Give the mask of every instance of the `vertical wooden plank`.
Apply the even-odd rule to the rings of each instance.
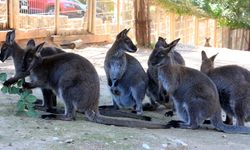
[[[198,35],[199,29],[199,18],[197,17],[195,17],[195,45],[198,45],[199,43],[199,39]]]
[[[184,44],[187,44],[188,42],[188,35],[189,37],[187,30],[188,32],[188,27],[187,20],[189,16],[184,16]]]
[[[217,22],[218,21],[214,20],[214,47],[217,47]]]
[[[12,13],[13,16],[13,28],[18,29],[19,29],[19,1],[15,0],[13,0],[12,2],[13,6],[12,4],[13,9],[12,7],[13,12],[12,10],[13,14]]]
[[[172,42],[175,38],[175,14],[174,13],[170,13],[170,38]]]
[[[92,20],[92,1],[90,0],[88,0],[88,17],[87,30],[89,32],[91,32]]]
[[[117,10],[116,16],[117,14],[116,18],[117,16],[117,32],[120,32],[120,21],[121,11],[120,4],[120,0],[117,0],[117,6],[116,4]]]
[[[13,8],[13,1],[15,0],[10,0],[7,2],[8,8],[8,27],[10,28],[14,28],[13,15],[14,17]]]
[[[160,35],[160,22],[161,24],[160,15],[160,7],[158,6],[156,6],[156,30],[155,37],[154,41],[158,41],[157,40]]]
[[[96,0],[92,0],[92,18],[91,31],[94,35],[96,30],[94,29],[96,29],[95,24],[96,26]]]
[[[55,3],[56,1],[55,6],[55,35],[58,35],[59,34],[59,30],[60,26],[59,27],[60,23],[60,18],[59,20],[60,14],[60,0],[56,0]]]

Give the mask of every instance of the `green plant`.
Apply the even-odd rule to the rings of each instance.
[[[34,109],[34,102],[35,102],[37,98],[33,95],[32,96],[32,91],[27,89],[23,89],[22,86],[22,85],[24,81],[25,80],[21,79],[16,84],[9,86],[4,86],[1,88],[1,92],[5,94],[16,94],[20,96],[18,101],[17,104],[17,115],[25,114],[28,116],[32,117],[36,117],[37,116],[37,112]],[[5,73],[0,73],[0,80],[2,83],[6,81],[7,77],[7,74]]]

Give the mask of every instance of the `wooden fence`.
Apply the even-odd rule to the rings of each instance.
[[[42,38],[47,37],[51,37],[56,43],[66,39],[71,40],[84,39],[85,43],[96,42],[109,41],[111,37],[113,40],[116,34],[121,30],[125,28],[131,28],[129,35],[135,41],[135,19],[134,0],[86,0],[86,11],[84,15],[80,17],[73,18],[63,14],[59,8],[60,4],[60,0],[55,0],[55,13],[53,14],[42,13],[24,12],[20,10],[19,0],[0,0],[0,27],[0,41],[5,41],[6,30],[13,28],[17,30],[17,39]],[[235,49],[247,49],[250,32],[241,30],[230,30],[226,28],[220,28],[215,20],[207,18],[200,18],[193,16],[179,16],[175,14],[166,12],[158,6],[150,5],[149,9],[150,15],[150,40],[152,44],[156,42],[158,35],[167,38],[167,42],[176,38],[181,38],[181,42],[185,44],[204,46],[205,42],[205,37],[211,37],[210,44],[215,47],[229,47]]]

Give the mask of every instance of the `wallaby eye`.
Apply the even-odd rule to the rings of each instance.
[[[31,56],[29,59],[28,57],[28,61],[32,61],[32,60]]]

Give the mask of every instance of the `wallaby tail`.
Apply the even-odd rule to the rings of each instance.
[[[224,124],[221,117],[221,113],[219,112],[217,113],[216,114],[212,119],[211,117],[211,121],[213,125],[214,125],[216,129],[222,131],[226,133],[230,133],[234,134],[238,133],[239,134],[250,134],[250,129],[249,127],[241,126],[230,125]]]
[[[158,129],[162,129],[171,128],[167,125],[158,123],[155,123],[147,121],[138,120],[127,118],[118,118],[120,117],[115,118],[104,116],[99,114],[99,112],[96,112],[89,110],[90,111],[86,111],[85,114],[88,120],[94,122],[107,125],[111,125],[127,127],[138,128],[143,128]]]

